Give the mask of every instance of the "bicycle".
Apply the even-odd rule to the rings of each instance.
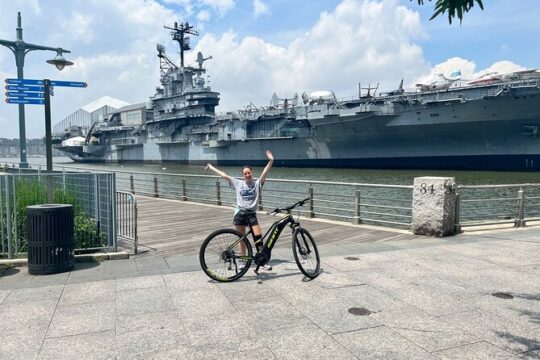
[[[291,213],[296,207],[304,205],[309,197],[285,208],[277,208],[267,214],[275,215],[281,213],[287,214],[273,223],[262,238],[264,244],[260,251],[253,256],[253,251],[248,236],[253,236],[253,228],[249,222],[249,231],[244,235],[234,229],[227,228],[214,231],[202,243],[199,254],[199,258],[202,269],[211,279],[221,282],[233,282],[247,273],[253,261],[256,265],[255,272],[258,276],[260,267],[268,263],[271,257],[271,252],[284,228],[289,225],[292,232],[292,248],[295,261],[302,273],[312,280],[320,274],[320,261],[318,249],[313,238],[309,232],[300,226],[299,215],[296,220]],[[240,254],[240,245],[242,241],[245,247],[245,254]]]

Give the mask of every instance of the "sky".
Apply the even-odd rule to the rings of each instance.
[[[156,55],[156,43],[164,45],[170,58],[179,63],[178,47],[164,26],[172,26],[175,21],[193,23],[201,36],[191,36],[192,51],[186,54],[186,64],[194,64],[197,52],[213,58],[205,62],[208,84],[221,95],[217,113],[241,109],[251,104],[268,106],[274,92],[281,98],[322,90],[333,91],[338,98],[357,97],[359,84],[363,87],[379,85],[379,92],[395,89],[403,77],[405,86],[411,88],[439,73],[448,74],[460,68],[464,79],[472,79],[488,71],[504,72],[540,67],[540,47],[535,45],[540,34],[540,0],[485,0],[483,12],[476,6],[466,14],[462,23],[455,19],[450,26],[446,14],[430,21],[435,4],[426,0],[421,7],[416,0],[124,0],[0,0],[0,40],[15,41],[17,12],[22,14],[23,40],[28,43],[71,50],[64,56],[75,64],[60,71],[45,62],[56,55],[50,51],[31,51],[25,57],[24,78],[63,80],[88,82],[88,88],[56,88],[51,104],[53,125],[82,107],[104,96],[110,96],[129,103],[147,102],[159,84],[159,60]],[[0,101],[0,138],[19,138],[18,106]],[[44,108],[38,105],[26,105],[26,138],[44,137]],[[0,45],[0,79],[16,78],[15,56],[8,48]]]

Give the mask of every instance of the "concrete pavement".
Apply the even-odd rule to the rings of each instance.
[[[334,359],[540,359],[540,227],[504,231],[464,234],[447,238],[425,238],[407,241],[389,241],[355,245],[331,245],[320,247],[323,272],[316,280],[306,281],[297,268],[289,249],[281,249],[273,254],[274,269],[258,278],[251,271],[241,281],[225,284],[214,283],[200,271],[197,256],[138,256],[126,260],[80,263],[69,273],[44,276],[30,276],[25,268],[0,268],[0,359]]]

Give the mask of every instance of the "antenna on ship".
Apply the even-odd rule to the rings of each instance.
[[[198,31],[193,29],[193,26],[188,23],[189,22],[179,24],[175,22],[173,27],[164,26],[164,28],[171,30],[171,34],[174,40],[179,43],[180,51],[180,66],[184,68],[184,52],[191,49],[189,42],[190,38],[185,34],[190,34],[196,36],[200,35]]]

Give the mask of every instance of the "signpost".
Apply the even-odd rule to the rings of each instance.
[[[45,115],[46,162],[47,164],[47,172],[52,172],[53,168],[52,162],[51,117],[50,96],[53,96],[53,86],[66,87],[72,87],[83,88],[87,87],[87,83],[83,82],[65,81],[59,81],[46,79],[42,80],[32,79],[9,79],[5,79],[6,87],[6,102],[12,104],[23,104],[44,105]],[[48,202],[53,204],[53,184],[51,176],[47,176]]]

